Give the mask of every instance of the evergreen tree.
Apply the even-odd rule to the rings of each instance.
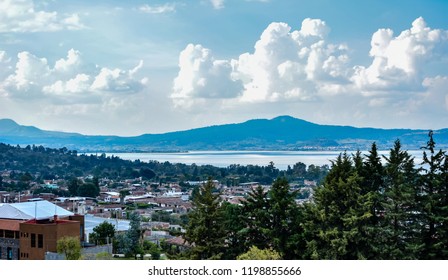
[[[306,258],[317,259],[363,259],[367,258],[369,249],[369,241],[366,237],[366,233],[371,215],[371,210],[372,198],[370,193],[363,194],[361,190],[362,178],[358,175],[350,157],[345,153],[339,155],[337,159],[332,162],[332,167],[322,186],[317,188],[314,197],[314,203],[306,206],[306,221],[304,225],[305,231],[305,236],[307,240]]]
[[[447,181],[446,182],[447,172],[446,168],[447,164],[446,160],[447,156],[442,150],[436,151],[436,144],[433,138],[433,132],[429,131],[429,140],[424,148],[423,155],[423,160],[422,164],[424,165],[422,178],[421,203],[420,201],[422,218],[423,230],[422,234],[423,248],[421,256],[422,259],[446,259],[448,256],[448,240],[446,237],[446,233],[448,218]]]
[[[381,250],[382,242],[380,238],[380,233],[379,229],[380,225],[380,221],[383,211],[381,199],[383,198],[384,188],[384,168],[382,164],[380,156],[377,149],[376,143],[374,142],[371,147],[369,153],[365,156],[360,174],[362,178],[361,191],[363,195],[369,194],[372,200],[371,209],[371,215],[368,227],[366,233],[367,237],[370,241],[367,245],[371,248],[366,253],[366,257],[369,259],[378,259]]]
[[[268,212],[270,216],[270,231],[269,235],[273,246],[272,247],[275,251],[279,252],[284,259],[288,259],[297,258],[300,250],[300,242],[302,231],[300,224],[301,220],[300,213],[295,201],[295,197],[297,196],[297,192],[292,192],[286,178],[277,178],[274,182],[268,194],[269,207]]]
[[[192,202],[193,208],[189,215],[189,221],[186,227],[186,233],[184,234],[184,238],[192,247],[189,253],[191,259],[221,259],[223,255],[225,243],[225,230],[223,226],[223,212],[221,206],[221,201],[219,195],[213,193],[214,186],[212,181],[210,180],[201,187],[195,196]]]
[[[243,233],[245,240],[245,249],[255,246],[260,249],[264,249],[272,247],[272,243],[270,239],[270,228],[271,222],[269,213],[270,211],[270,204],[268,200],[267,193],[260,185],[249,192],[245,201],[243,201],[243,207],[242,212],[244,215],[242,219],[245,225]]]
[[[223,256],[224,259],[235,259],[239,255],[245,252],[245,248],[244,231],[245,225],[243,221],[242,217],[245,216],[242,211],[243,207],[238,205],[225,202],[222,204],[224,219],[224,226],[226,234],[225,245],[225,253]]]
[[[132,212],[129,217],[130,223],[129,229],[124,234],[120,234],[116,236],[116,252],[124,253],[126,257],[134,256],[135,259],[137,259],[137,254],[142,254],[143,252],[141,238],[143,234],[143,231],[141,227],[141,216],[136,212]]]
[[[417,180],[418,170],[415,169],[414,160],[412,156],[406,151],[402,150],[400,141],[396,140],[393,148],[390,150],[389,157],[386,157],[384,189],[382,204],[384,218],[382,220],[380,230],[381,243],[383,244],[379,257],[386,259],[413,259],[417,258],[420,247],[418,240],[417,233],[420,227],[418,219],[417,197],[418,193]]]

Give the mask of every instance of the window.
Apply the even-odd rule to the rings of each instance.
[[[3,238],[4,236],[4,230],[2,230],[4,229],[0,230],[0,238]]]
[[[36,247],[36,236],[33,232],[31,235],[31,247]]]
[[[6,230],[5,233],[5,238],[9,238],[13,239],[14,237],[14,231]]]
[[[42,234],[38,234],[38,248],[43,248],[43,236]]]

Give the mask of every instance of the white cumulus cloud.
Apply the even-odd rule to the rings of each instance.
[[[290,26],[285,23],[272,23],[264,31],[255,45],[255,53],[243,53],[238,59],[228,60],[218,60],[213,57],[210,50],[198,45],[189,45],[180,55],[180,71],[174,82],[174,92],[171,97],[177,105],[181,105],[179,99],[185,100],[184,105],[190,105],[194,98],[237,98],[241,101],[250,102],[268,102],[285,100],[306,101],[318,99],[318,92],[328,93],[341,89],[337,86],[349,82],[349,75],[347,47],[343,45],[328,44],[325,40],[330,30],[323,21],[316,19],[305,19],[300,30],[292,31]]]
[[[316,94],[324,88],[329,89],[326,84],[330,82],[334,84],[345,83],[348,75],[347,67],[348,57],[346,53],[347,48],[343,45],[331,45],[326,42],[329,29],[324,21],[317,19],[305,19],[302,23],[301,29],[292,31],[290,26],[285,23],[272,23],[264,31],[255,45],[255,50],[253,54],[248,53],[242,54],[235,63],[241,79],[245,81],[245,91],[242,99],[248,101],[274,101],[286,99],[293,99],[305,101],[317,98]]]
[[[198,45],[189,44],[181,53],[179,59],[179,72],[174,81],[173,92],[171,96],[176,105],[189,107],[193,104],[194,99],[206,99],[229,98],[237,97],[242,90],[242,83],[233,77],[233,68],[230,62],[225,60],[215,60],[210,50]]]
[[[395,38],[392,29],[380,29],[373,34],[371,41],[371,49],[369,54],[373,59],[371,65],[366,67],[360,66],[355,67],[356,72],[352,79],[356,86],[365,92],[402,90],[415,91],[415,90],[422,91],[423,70],[429,61],[434,58],[434,50],[438,44],[445,43],[445,45],[448,38],[447,31],[429,28],[422,17],[415,19],[411,28],[403,31]]]
[[[32,98],[37,99],[48,98],[54,102],[76,103],[78,102],[85,103],[96,102],[102,98],[112,97],[117,93],[125,93],[130,94],[139,92],[146,86],[147,82],[146,78],[140,79],[136,77],[143,64],[142,60],[135,68],[128,70],[123,70],[118,68],[110,69],[106,67],[89,69],[88,67],[83,67],[81,53],[76,50],[72,49],[68,51],[66,58],[62,58],[57,60],[52,67],[46,58],[40,58],[28,52],[20,52],[17,56],[17,60],[13,72],[8,75],[4,80],[0,81],[0,89],[3,96],[7,96],[11,99],[15,99]],[[81,69],[85,69],[84,73]]]
[[[0,3],[0,33],[15,32],[44,32],[64,30],[75,30],[84,28],[84,26],[81,22],[78,14],[64,15],[59,15],[56,11],[51,12],[36,10],[33,0],[2,0]]]

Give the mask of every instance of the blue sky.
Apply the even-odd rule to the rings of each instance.
[[[38,126],[43,129],[98,134],[131,135],[172,131],[219,124],[239,122],[256,118],[269,118],[286,114],[317,123],[390,128],[395,127],[435,129],[448,126],[448,20],[448,1],[378,1],[320,0],[316,1],[262,0],[122,1],[64,1],[0,0],[0,118],[11,118],[22,124]]]

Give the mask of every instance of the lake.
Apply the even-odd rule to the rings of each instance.
[[[312,164],[319,166],[327,164],[331,165],[330,160],[334,160],[342,152],[338,151],[192,151],[188,152],[168,153],[106,153],[106,157],[114,155],[126,160],[140,160],[144,162],[153,161],[177,163],[204,165],[211,165],[219,167],[227,167],[232,164],[247,165],[253,165],[266,166],[272,161],[277,168],[281,170],[286,170],[288,165],[292,166],[298,162],[302,162],[308,166]],[[420,164],[422,156],[422,151],[408,151],[411,155],[415,156],[415,163]],[[387,155],[389,151],[380,151],[379,154]],[[348,152],[349,154],[355,152]]]

